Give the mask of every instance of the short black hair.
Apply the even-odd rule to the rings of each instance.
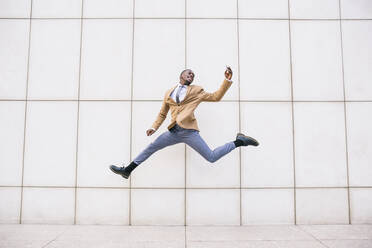
[[[184,72],[188,70],[192,70],[190,69],[184,69],[180,74],[180,78]]]

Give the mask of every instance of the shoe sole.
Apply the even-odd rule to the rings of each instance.
[[[252,139],[252,140],[258,144],[256,146],[260,145],[259,144],[259,142],[255,139],[253,137],[247,136],[242,133],[238,133],[236,137],[236,140],[239,135],[241,136],[245,136],[244,137]]]
[[[130,177],[128,176],[123,175],[119,173],[118,173],[111,168],[111,166],[109,167],[112,172],[116,174],[120,175],[125,178],[127,179]]]

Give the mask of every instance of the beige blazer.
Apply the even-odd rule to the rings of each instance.
[[[194,115],[194,111],[199,104],[203,101],[211,102],[220,101],[224,95],[231,85],[233,81],[228,81],[225,79],[222,84],[218,90],[212,93],[205,92],[201,86],[192,84],[187,87],[187,91],[184,100],[178,104],[169,96],[177,86],[177,85],[173,87],[166,91],[162,104],[160,111],[155,121],[152,126],[156,131],[166,118],[169,108],[171,111],[171,123],[167,126],[168,130],[172,128],[176,123],[180,126],[186,129],[194,129],[200,131],[197,124],[197,121]]]

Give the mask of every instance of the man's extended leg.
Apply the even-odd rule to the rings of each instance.
[[[138,165],[142,163],[143,162],[155,152],[168,146],[176,144],[181,142],[174,134],[167,130],[167,131],[164,132],[159,136],[152,142],[139,154],[132,161]]]
[[[200,135],[198,131],[194,131],[186,138],[185,138],[184,142],[191,147],[196,151],[208,161],[212,163],[216,161],[231,151],[236,148],[236,146],[233,141],[225,143],[225,144],[220,146],[213,150],[212,151]]]
[[[111,171],[115,172],[114,173],[122,175],[125,178],[129,178],[130,174],[137,166],[143,162],[155,152],[166,147],[167,146],[173,145],[181,142],[181,139],[178,139],[176,135],[167,130],[159,136],[152,142],[138,155],[137,155],[127,167],[120,167],[113,165],[110,166]]]

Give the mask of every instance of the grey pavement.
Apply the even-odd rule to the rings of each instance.
[[[31,248],[45,248],[74,247],[78,248],[107,247],[154,248],[233,248],[321,248],[325,247],[332,248],[372,248],[372,225],[287,225],[265,226],[123,226],[101,225],[61,225],[29,224],[0,224],[0,248],[10,248],[14,247]]]

